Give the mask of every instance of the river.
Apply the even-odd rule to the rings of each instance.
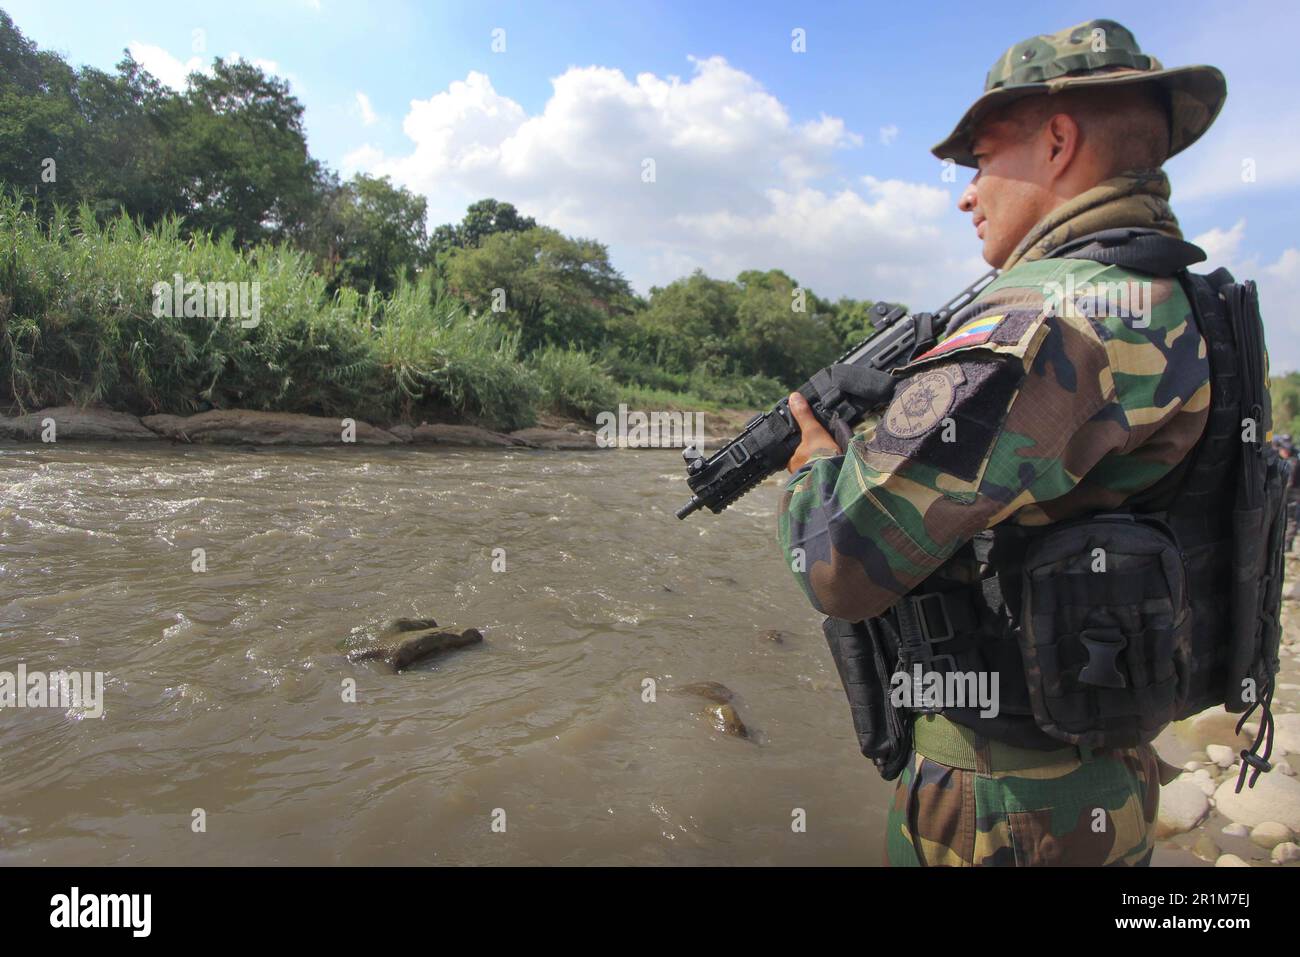
[[[0,709],[0,864],[879,864],[890,785],[857,752],[846,703],[815,615],[781,560],[775,538],[776,478],[721,515],[673,516],[687,496],[679,454],[669,451],[578,453],[415,449],[259,450],[100,444],[71,447],[9,446],[0,451],[0,670],[87,670],[105,673],[103,715],[55,709]],[[484,631],[485,642],[402,674],[345,660],[338,644],[354,632],[406,615]],[[666,690],[702,680],[728,685],[754,740],[723,735],[698,713],[705,702]]]

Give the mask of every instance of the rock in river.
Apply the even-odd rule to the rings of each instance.
[[[691,684],[675,690],[679,693],[700,697],[717,704],[726,704],[734,698],[734,692],[726,686],[717,682],[708,681]]]
[[[688,695],[701,698],[709,703],[699,714],[706,719],[715,730],[728,735],[748,740],[752,738],[750,731],[741,718],[732,702],[735,696],[734,692],[726,686],[717,682],[707,681],[687,685],[671,690],[677,694]]]
[[[750,732],[732,705],[728,703],[715,703],[706,708],[706,713],[710,718],[714,728],[720,732],[743,739],[750,739]]]
[[[396,645],[386,645],[350,651],[346,657],[354,663],[372,660],[383,660],[390,664],[395,672],[400,672],[416,664],[424,662],[442,653],[482,642],[483,636],[477,629],[472,628],[459,632],[444,630],[434,630],[418,633]]]

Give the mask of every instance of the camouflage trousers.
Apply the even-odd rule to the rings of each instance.
[[[898,782],[887,822],[885,857],[889,866],[1148,866],[1152,854],[1160,784],[1159,760],[1150,744],[1135,748],[1098,750],[1085,761],[1076,756],[1041,766],[1009,771],[948,766],[914,752]]]

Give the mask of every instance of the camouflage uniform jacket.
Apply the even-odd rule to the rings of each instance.
[[[933,573],[972,536],[1005,520],[1035,526],[1114,507],[1159,480],[1193,448],[1207,420],[1210,392],[1206,346],[1192,319],[1189,302],[1176,279],[1155,279],[1087,260],[1036,258],[1010,267],[952,322],[946,339],[902,368],[893,400],[874,429],[855,436],[844,455],[818,454],[789,480],[779,506],[779,538],[789,564],[815,608],[828,615],[853,621],[878,616]],[[1087,291],[1087,282],[1100,289],[1139,291],[1149,307],[1142,318],[1124,318],[1099,303],[1097,309],[1053,307],[1053,293]]]

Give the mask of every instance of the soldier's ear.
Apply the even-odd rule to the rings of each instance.
[[[1081,145],[1081,135],[1079,125],[1075,119],[1067,113],[1062,112],[1050,116],[1041,129],[1039,135],[1044,138],[1043,143],[1052,180],[1058,179],[1070,169],[1079,153]]]

